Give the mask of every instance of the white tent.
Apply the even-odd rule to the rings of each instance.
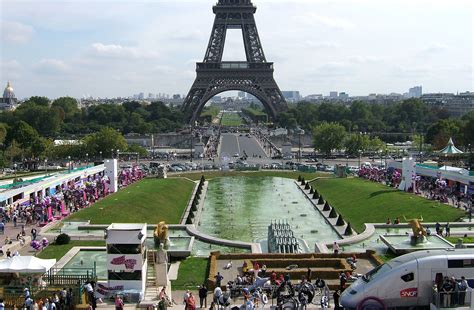
[[[9,259],[5,259],[0,261],[0,273],[45,273],[55,265],[57,259],[40,259],[36,257],[32,256],[14,256]]]
[[[453,142],[451,137],[448,142],[448,145],[443,149],[439,151],[440,153],[449,155],[456,154],[462,154],[463,152],[457,148],[456,147]]]

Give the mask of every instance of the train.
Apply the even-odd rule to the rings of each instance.
[[[346,309],[353,309],[378,308],[382,309],[397,308],[420,308],[429,307],[435,296],[433,289],[435,284],[439,284],[445,277],[453,277],[458,281],[463,275],[469,284],[466,294],[467,300],[474,304],[470,297],[474,283],[474,249],[447,249],[445,250],[422,250],[403,255],[393,259],[388,262],[373,269],[350,285],[341,295],[340,303]]]

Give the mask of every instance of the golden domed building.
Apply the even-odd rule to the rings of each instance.
[[[14,93],[13,87],[11,85],[8,81],[7,85],[4,90],[2,99],[1,97],[0,100],[0,109],[3,110],[15,110],[18,104],[18,101]]]

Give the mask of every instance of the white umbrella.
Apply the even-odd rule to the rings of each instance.
[[[36,257],[32,256],[14,256],[11,258],[0,261],[0,273],[45,273],[55,265],[57,259],[40,259]]]

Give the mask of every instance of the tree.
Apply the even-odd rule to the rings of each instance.
[[[81,111],[78,107],[78,105],[77,100],[71,97],[61,97],[55,100],[54,100],[52,104],[52,108],[56,108],[60,109],[64,112],[64,116],[63,120],[69,122],[75,122],[80,116]]]
[[[121,133],[114,129],[109,127],[104,127],[98,132],[84,137],[83,142],[86,150],[90,156],[98,156],[102,151],[102,155],[106,157],[109,156],[113,156],[117,150],[125,151],[128,147],[124,137]]]
[[[3,144],[5,141],[8,131],[8,125],[4,123],[0,123],[0,145],[4,145]]]
[[[22,104],[32,104],[40,106],[49,107],[50,100],[46,97],[38,96],[32,96],[25,102]]]
[[[127,150],[129,152],[134,152],[138,153],[141,158],[149,156],[148,155],[148,151],[143,147],[137,144],[133,144],[129,146]]]
[[[330,123],[324,122],[317,126],[313,127],[313,142],[316,150],[318,150],[326,155],[330,155],[332,150],[341,148],[346,134],[346,130],[343,126],[336,123]]]
[[[352,134],[348,136],[344,143],[345,148],[346,150],[346,154],[351,155],[358,156],[361,152],[365,152],[368,149],[370,141],[369,136],[365,135],[359,133],[357,134]]]
[[[458,144],[463,145],[463,134],[462,129],[463,125],[461,121],[456,119],[442,119],[433,124],[428,130],[426,139],[438,150],[444,148],[451,137],[452,137],[455,143]]]
[[[384,151],[385,151],[386,147],[386,145],[379,137],[375,137],[369,140],[369,150],[373,152]]]

